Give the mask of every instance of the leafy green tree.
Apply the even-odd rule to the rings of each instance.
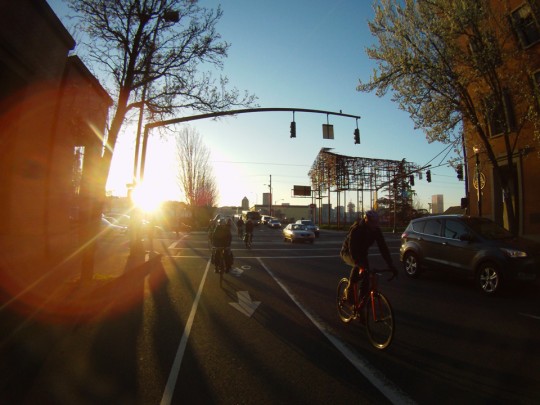
[[[379,0],[375,7],[375,16],[368,26],[377,43],[367,49],[368,56],[376,62],[376,67],[369,81],[360,81],[358,91],[374,92],[381,97],[391,90],[393,101],[397,102],[400,108],[409,113],[416,127],[424,130],[428,141],[453,142],[465,133],[471,135],[462,144],[477,145],[493,167],[495,178],[502,187],[510,231],[518,233],[519,205],[514,203],[518,196],[518,184],[513,160],[521,138],[531,136],[538,123],[534,91],[531,87],[528,55],[519,48],[508,20],[509,10],[506,3],[487,0],[466,1],[428,0]],[[502,136],[502,146],[494,146],[492,135]],[[467,161],[465,145],[463,151],[465,163]],[[505,159],[498,159],[501,152]]]

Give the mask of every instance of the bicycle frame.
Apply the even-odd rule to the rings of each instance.
[[[359,271],[360,276],[364,271],[369,271],[368,283],[369,281],[369,286],[368,290],[364,296],[360,297],[359,293],[358,281],[353,285],[354,297],[355,297],[354,304],[355,311],[359,313],[366,304],[367,300],[368,299],[374,302],[374,295],[378,290],[378,276],[376,272],[367,270],[360,266]],[[376,315],[374,312],[374,319],[376,319]]]

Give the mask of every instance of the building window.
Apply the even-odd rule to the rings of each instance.
[[[489,135],[492,137],[504,134],[504,133],[513,131],[515,128],[515,122],[514,113],[511,100],[508,91],[504,90],[501,98],[494,97],[490,97],[485,100],[485,105],[486,115],[489,127]]]
[[[72,170],[71,183],[72,187],[72,191],[70,209],[69,217],[71,226],[75,228],[78,224],[79,218],[79,198],[82,179],[84,164],[85,146],[75,146],[73,150]]]
[[[540,71],[536,71],[533,75],[534,87],[534,89],[537,101],[540,107]]]
[[[540,28],[536,16],[528,3],[525,3],[511,14],[512,23],[518,37],[523,48],[525,48],[539,41],[540,41]]]
[[[72,171],[72,191],[75,196],[79,196],[82,177],[84,161],[85,146],[75,146],[74,149]]]

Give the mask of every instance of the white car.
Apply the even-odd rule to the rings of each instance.
[[[267,222],[267,226],[274,229],[280,229],[282,226],[281,222],[279,220],[275,219],[271,219]]]
[[[100,224],[100,231],[99,236],[100,238],[109,237],[113,237],[121,235],[125,235],[128,229],[125,227],[114,224],[104,217],[102,217]]]
[[[307,220],[303,219],[302,220],[298,220],[297,219],[296,224],[302,224],[304,225],[315,234],[315,237],[319,237],[320,232],[319,231],[319,227],[314,224],[311,220]]]
[[[287,225],[283,231],[283,237],[285,242],[290,240],[292,244],[293,243],[298,241],[299,242],[305,242],[314,243],[315,238],[315,234],[304,225],[295,223]]]

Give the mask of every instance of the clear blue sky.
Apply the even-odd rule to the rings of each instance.
[[[447,146],[438,143],[428,144],[422,131],[414,130],[412,120],[387,97],[381,99],[374,95],[356,92],[358,79],[367,80],[375,64],[366,57],[365,48],[374,41],[366,23],[373,15],[371,1],[345,0],[331,2],[319,0],[274,1],[240,0],[229,1],[203,0],[199,4],[212,8],[222,4],[224,15],[218,24],[218,31],[231,46],[223,71],[215,73],[228,76],[230,85],[257,95],[259,107],[289,107],[332,111],[361,116],[359,123],[362,144],[355,145],[353,139],[354,119],[330,116],[330,123],[334,125],[335,140],[323,140],[321,126],[327,119],[326,115],[296,113],[297,139],[289,139],[290,113],[265,113],[245,114],[213,121],[195,121],[190,125],[199,132],[212,153],[211,159],[220,191],[220,205],[239,205],[244,195],[253,203],[262,203],[262,194],[268,190],[271,175],[275,203],[306,204],[308,200],[291,197],[293,185],[309,185],[308,172],[321,147],[333,148],[334,152],[350,156],[400,160],[404,158],[408,161],[423,165],[429,162],[435,167],[444,162],[444,153],[432,161]],[[432,195],[443,194],[445,208],[459,204],[464,192],[464,183],[458,181],[454,170],[446,167],[432,169],[432,183],[417,179],[415,188],[420,206],[427,209]],[[175,170],[170,164],[164,168],[151,162],[165,161],[164,154],[148,162],[147,172],[164,182],[173,181],[174,176],[164,173]],[[119,185],[130,183],[131,166],[121,159],[113,164]],[[131,156],[134,134],[129,130],[119,142],[116,152]],[[48,0],[62,20],[61,0]]]

